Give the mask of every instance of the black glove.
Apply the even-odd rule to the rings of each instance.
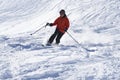
[[[64,30],[66,33],[68,29],[66,28]]]
[[[49,23],[49,26],[53,26],[53,23]]]
[[[46,23],[47,26],[53,26],[53,23]]]

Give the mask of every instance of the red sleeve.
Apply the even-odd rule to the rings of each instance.
[[[57,25],[58,21],[59,21],[59,17],[54,21],[53,26],[56,25]]]
[[[68,29],[70,25],[69,20],[70,19],[66,18],[66,28]]]

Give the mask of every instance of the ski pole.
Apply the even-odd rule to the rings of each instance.
[[[80,45],[80,44],[71,34],[66,31],[69,36],[78,44]]]
[[[42,29],[43,28],[47,26],[48,25],[45,25],[43,26],[31,34],[29,35],[32,35],[36,33]]]
[[[71,34],[66,31],[69,36],[78,44],[82,47],[80,48],[84,48],[82,49],[85,53],[86,51],[86,58],[89,58],[89,54],[88,51],[87,53],[88,49],[80,45],[80,44]]]
[[[88,49],[82,46],[81,45],[71,34],[67,32],[68,35],[79,45],[86,50]]]

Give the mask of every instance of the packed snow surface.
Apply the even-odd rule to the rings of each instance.
[[[0,0],[0,80],[120,80],[120,0]],[[61,9],[65,9],[67,15],[70,21],[70,27],[68,33],[72,35],[80,44],[76,43],[66,32],[61,41],[60,45],[56,45],[48,46],[43,47],[42,44],[45,44],[55,29],[55,27],[49,27],[43,28],[35,34],[29,35],[33,33],[37,30],[44,26],[48,22],[53,22],[59,16],[59,12]]]

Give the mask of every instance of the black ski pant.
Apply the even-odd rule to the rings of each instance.
[[[56,44],[59,44],[60,42],[60,40],[64,34],[65,33],[60,32],[56,27],[56,30],[55,31],[49,39],[48,42],[49,43],[51,44],[54,40],[56,37]]]

